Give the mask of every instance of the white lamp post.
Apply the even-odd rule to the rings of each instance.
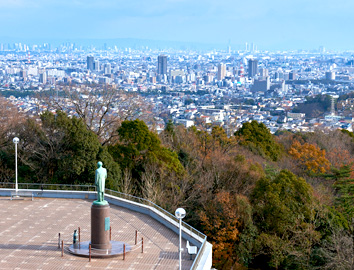
[[[17,144],[19,143],[19,139],[20,138],[16,137],[14,139],[13,137],[13,142],[15,145],[15,188],[17,194],[18,191],[18,177],[17,162]]]
[[[186,211],[182,208],[177,208],[175,212],[175,216],[179,219],[179,270],[183,269],[182,268],[182,252],[183,250],[181,246],[182,244],[182,233],[181,229],[182,225],[182,220],[185,216],[186,215]]]

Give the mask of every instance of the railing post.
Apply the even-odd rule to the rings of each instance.
[[[78,227],[79,235],[78,234],[79,240],[78,238],[80,244],[81,240],[81,236],[80,227]]]
[[[111,240],[112,233],[112,229],[110,225],[110,242],[112,239]]]
[[[137,239],[138,231],[136,229],[135,234],[135,245],[137,245]]]
[[[126,246],[127,245],[123,244],[123,260],[125,260]]]
[[[89,262],[91,262],[91,244],[89,244]]]
[[[143,253],[144,246],[143,237],[142,239],[142,248],[141,253]]]

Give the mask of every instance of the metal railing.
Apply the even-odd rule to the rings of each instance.
[[[207,237],[206,235],[201,246],[190,269],[191,270],[195,270],[197,269],[202,256],[203,256],[204,251],[206,246],[207,238]]]
[[[105,193],[117,197],[131,201],[146,205],[154,208],[161,212],[176,222],[179,223],[179,219],[178,219],[172,214],[167,211],[154,203],[146,199],[127,194],[112,190],[106,189],[105,188]],[[207,236],[199,231],[188,224],[182,221],[185,232],[186,229],[192,233],[203,239],[201,245],[193,263],[190,269],[192,270],[196,270],[203,255],[206,245],[207,240]]]
[[[78,185],[58,184],[50,184],[30,183],[18,183],[18,188],[21,189],[37,189],[54,190],[58,190],[79,191],[96,191],[96,186],[94,185]],[[15,187],[15,183],[9,182],[0,182],[0,188],[7,188],[14,189]]]
[[[142,204],[152,207],[156,209],[164,214],[174,221],[178,223],[179,223],[179,219],[169,212],[152,202],[146,199],[127,194],[112,190],[108,189],[105,189],[105,194],[113,195],[113,196],[128,200]],[[186,223],[182,221],[184,231],[188,230],[192,235],[192,233],[203,239],[204,239],[202,243],[203,243],[206,238],[206,235],[202,233],[193,227]]]

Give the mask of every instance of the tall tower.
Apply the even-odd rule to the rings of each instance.
[[[248,77],[251,78],[255,76],[258,72],[258,60],[254,59],[249,59],[248,62]]]
[[[167,74],[167,56],[163,55],[159,55],[161,56],[158,56],[158,62],[157,73],[163,75]]]
[[[87,56],[87,69],[90,70],[94,70],[94,57],[92,56]]]

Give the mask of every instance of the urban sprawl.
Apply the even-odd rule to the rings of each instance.
[[[348,94],[354,90],[354,52],[336,52],[326,51],[323,47],[312,51],[281,51],[277,52],[257,51],[254,46],[246,45],[244,49],[236,51],[229,47],[224,50],[201,51],[193,50],[156,50],[145,47],[137,49],[104,46],[100,48],[89,47],[84,49],[71,43],[64,44],[54,49],[48,44],[35,45],[13,44],[0,44],[0,89],[4,96],[23,111],[30,115],[38,114],[38,104],[42,102],[34,93],[61,91],[63,86],[76,87],[91,85],[104,88],[108,86],[121,91],[134,94],[149,104],[156,131],[162,131],[169,120],[187,127],[194,126],[203,126],[207,128],[216,125],[222,126],[230,135],[245,122],[256,120],[265,124],[272,133],[282,130],[310,132],[317,128],[325,129],[335,129],[340,128],[352,131],[354,97]],[[311,97],[314,103],[319,96],[326,96],[330,104],[321,114],[311,111]],[[40,106],[45,109],[47,105],[43,102]],[[306,103],[309,103],[309,109],[304,109]],[[62,97],[57,92],[57,100]]]

